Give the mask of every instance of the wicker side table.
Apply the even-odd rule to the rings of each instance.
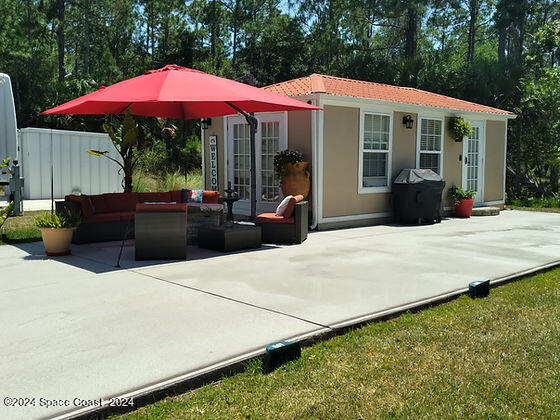
[[[147,204],[143,203],[136,206],[135,221],[135,260],[163,259],[186,259],[187,253],[187,209],[186,204],[169,204],[165,203],[157,204]]]

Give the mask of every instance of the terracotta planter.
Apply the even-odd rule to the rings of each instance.
[[[45,248],[47,256],[61,256],[70,254],[70,243],[74,232],[76,228],[40,228],[42,238]]]
[[[309,194],[310,188],[310,175],[307,169],[309,162],[299,162],[294,164],[289,163],[285,165],[285,167],[288,173],[282,180],[281,185],[282,191],[285,196],[290,195],[303,195],[306,199]]]
[[[454,206],[455,216],[463,218],[468,218],[471,216],[474,200],[474,198],[470,199],[461,199],[460,204]]]

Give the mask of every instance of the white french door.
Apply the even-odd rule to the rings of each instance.
[[[281,189],[274,173],[273,160],[275,154],[287,148],[287,123],[285,113],[269,113],[255,115],[259,123],[255,138],[256,164],[256,170],[257,212],[274,210],[282,197]],[[228,157],[227,166],[228,180],[239,195],[240,199],[234,206],[236,212],[244,214],[250,211],[250,129],[244,117],[234,116],[227,118],[227,153]]]
[[[462,188],[476,192],[474,203],[479,204],[483,203],[484,185],[484,171],[485,137],[484,126],[483,122],[477,121],[470,121],[472,128],[472,132],[470,136],[464,138],[463,143],[463,160],[462,183]]]

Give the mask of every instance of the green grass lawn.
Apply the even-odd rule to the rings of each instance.
[[[31,241],[41,240],[41,235],[39,230],[34,226],[34,217],[47,213],[49,211],[28,211],[30,212],[25,212],[23,216],[13,216],[9,217],[0,229],[0,245],[8,243],[28,242]]]
[[[260,362],[250,362],[245,372],[180,396],[171,397],[123,416],[127,419],[239,418],[321,418],[332,419],[381,418],[385,419],[484,418],[560,418],[560,269],[535,276],[494,289],[487,299],[473,300],[465,296],[454,301],[413,314],[406,314],[390,321],[375,323],[304,349],[300,360],[290,363],[269,375],[260,374]]]

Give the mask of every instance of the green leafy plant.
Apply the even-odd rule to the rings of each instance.
[[[108,155],[108,151],[92,150],[86,151],[91,155],[99,157],[104,157],[113,161],[119,165],[124,173],[123,186],[125,192],[132,192],[132,178],[134,170],[140,158],[143,154],[147,147],[147,142],[140,142],[139,127],[132,116],[131,112],[127,108],[122,125],[116,130],[107,124],[102,125],[104,129],[109,136],[118,153],[122,158],[122,163]]]
[[[300,152],[296,151],[291,151],[286,149],[277,153],[274,157],[273,163],[276,176],[281,181],[287,174],[286,164],[290,163],[293,164],[304,161],[304,157]]]
[[[70,228],[79,226],[81,223],[81,216],[79,213],[68,210],[60,210],[53,213],[47,213],[34,219],[35,225],[41,228],[52,228],[56,229],[63,228]]]
[[[16,202],[11,202],[4,208],[0,210],[0,228],[4,224],[6,220],[12,213],[15,203]]]
[[[5,168],[3,167],[8,167],[11,161],[11,159],[12,158],[8,157],[1,162],[0,163],[0,169]]]
[[[449,130],[454,137],[456,141],[462,141],[463,137],[470,136],[472,132],[472,128],[471,124],[467,121],[460,117],[455,117],[450,119],[449,124]]]
[[[457,206],[461,204],[461,200],[468,199],[472,199],[475,197],[476,193],[475,191],[468,190],[464,190],[455,186],[454,186],[450,188],[450,194],[453,200],[453,204]]]

